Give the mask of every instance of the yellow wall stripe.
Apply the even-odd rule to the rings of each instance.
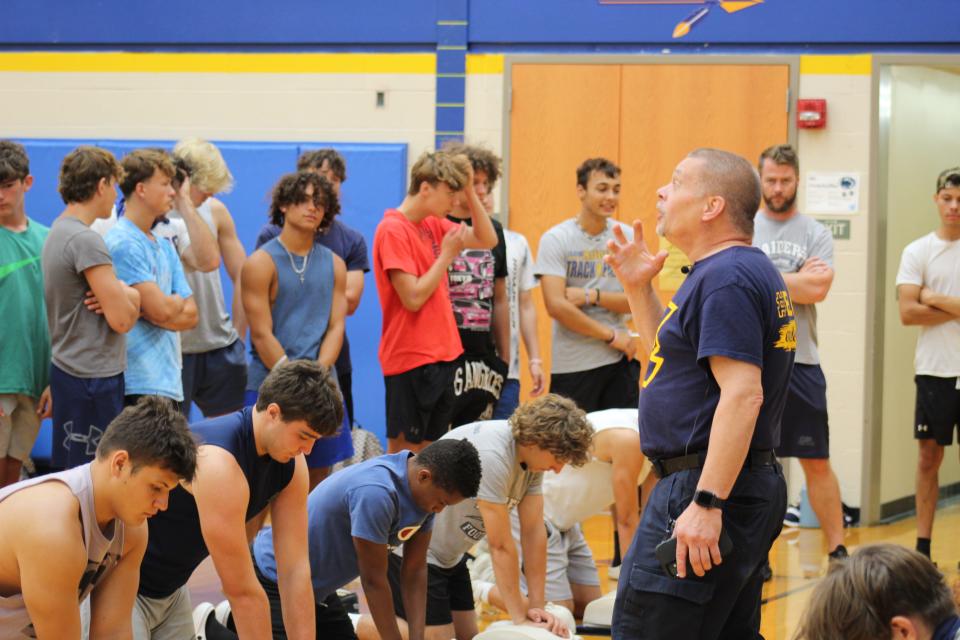
[[[0,53],[0,72],[123,72],[140,73],[144,72],[165,73],[335,73],[354,74],[373,73],[396,74],[434,74],[436,70],[436,56],[432,53],[266,53],[249,54],[243,53],[151,53],[89,52],[65,53],[32,52],[28,53]]]
[[[466,69],[468,74],[502,74],[504,70],[504,56],[501,54],[468,54],[466,60]]]
[[[800,73],[810,75],[872,75],[872,56],[868,54],[863,55],[805,55],[800,57]]]

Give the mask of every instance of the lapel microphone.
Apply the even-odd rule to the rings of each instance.
[[[684,265],[680,267],[680,270],[685,276],[693,271],[693,266],[695,265]]]

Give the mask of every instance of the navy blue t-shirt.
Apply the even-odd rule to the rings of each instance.
[[[149,538],[140,573],[139,593],[149,598],[165,598],[187,583],[194,570],[209,554],[202,534],[197,506],[194,496],[179,486],[170,492],[168,508],[148,520]],[[295,459],[282,464],[266,455],[258,455],[254,436],[251,406],[240,411],[200,422],[190,426],[200,445],[214,445],[226,450],[234,456],[248,483],[249,497],[245,520],[249,521],[263,510],[273,498],[289,484],[294,472]]]
[[[780,444],[780,423],[796,349],[796,324],[791,301],[782,277],[767,256],[757,248],[736,246],[722,251],[697,262],[665,310],[643,382],[639,406],[639,426],[643,453],[650,458],[668,458],[706,450],[713,418],[721,392],[709,368],[709,356],[723,356],[759,366],[762,370],[763,400],[750,448],[773,449]]]
[[[355,271],[359,270],[365,273],[370,271],[366,241],[361,233],[343,223],[339,219],[335,218],[326,233],[317,234],[315,242],[329,249],[344,261],[347,271]],[[349,342],[345,333],[343,343],[335,365],[338,376],[349,375],[352,371]],[[280,235],[281,227],[271,223],[267,223],[261,229],[256,240],[256,248],[260,248],[263,244]]]
[[[413,502],[407,471],[407,461],[413,454],[408,451],[377,457],[346,468],[332,475],[313,489],[308,498],[308,535],[309,555],[315,599],[320,603],[336,590],[359,576],[358,561],[353,541],[354,537],[392,547],[402,544],[420,530],[429,531],[433,524],[433,514],[422,510]],[[261,572],[271,580],[278,580],[271,527],[260,531],[253,545],[255,561]]]

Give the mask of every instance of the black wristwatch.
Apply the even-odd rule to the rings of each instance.
[[[708,509],[722,509],[725,504],[725,500],[721,499],[711,492],[704,490],[698,490],[694,495],[693,502],[702,507]]]

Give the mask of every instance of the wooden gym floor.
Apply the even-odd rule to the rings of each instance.
[[[826,549],[819,529],[785,528],[770,554],[774,578],[764,586],[761,632],[767,640],[789,640],[796,628],[811,592],[826,568]],[[953,541],[960,533],[960,504],[952,504],[938,510],[933,535],[933,558],[951,585],[957,580],[960,549]],[[880,542],[896,543],[913,548],[915,541],[915,518],[911,517],[890,524],[846,529],[846,544],[851,551],[862,545]],[[612,551],[612,524],[609,517],[597,516],[586,521],[584,528],[586,537],[594,553],[600,573],[602,591],[606,592],[615,589],[617,583],[607,580],[606,573]],[[209,557],[196,571],[189,584],[194,605],[204,601],[216,603],[223,599],[218,578]],[[481,614],[481,627],[499,617],[488,610]],[[359,580],[346,588],[359,591]]]

